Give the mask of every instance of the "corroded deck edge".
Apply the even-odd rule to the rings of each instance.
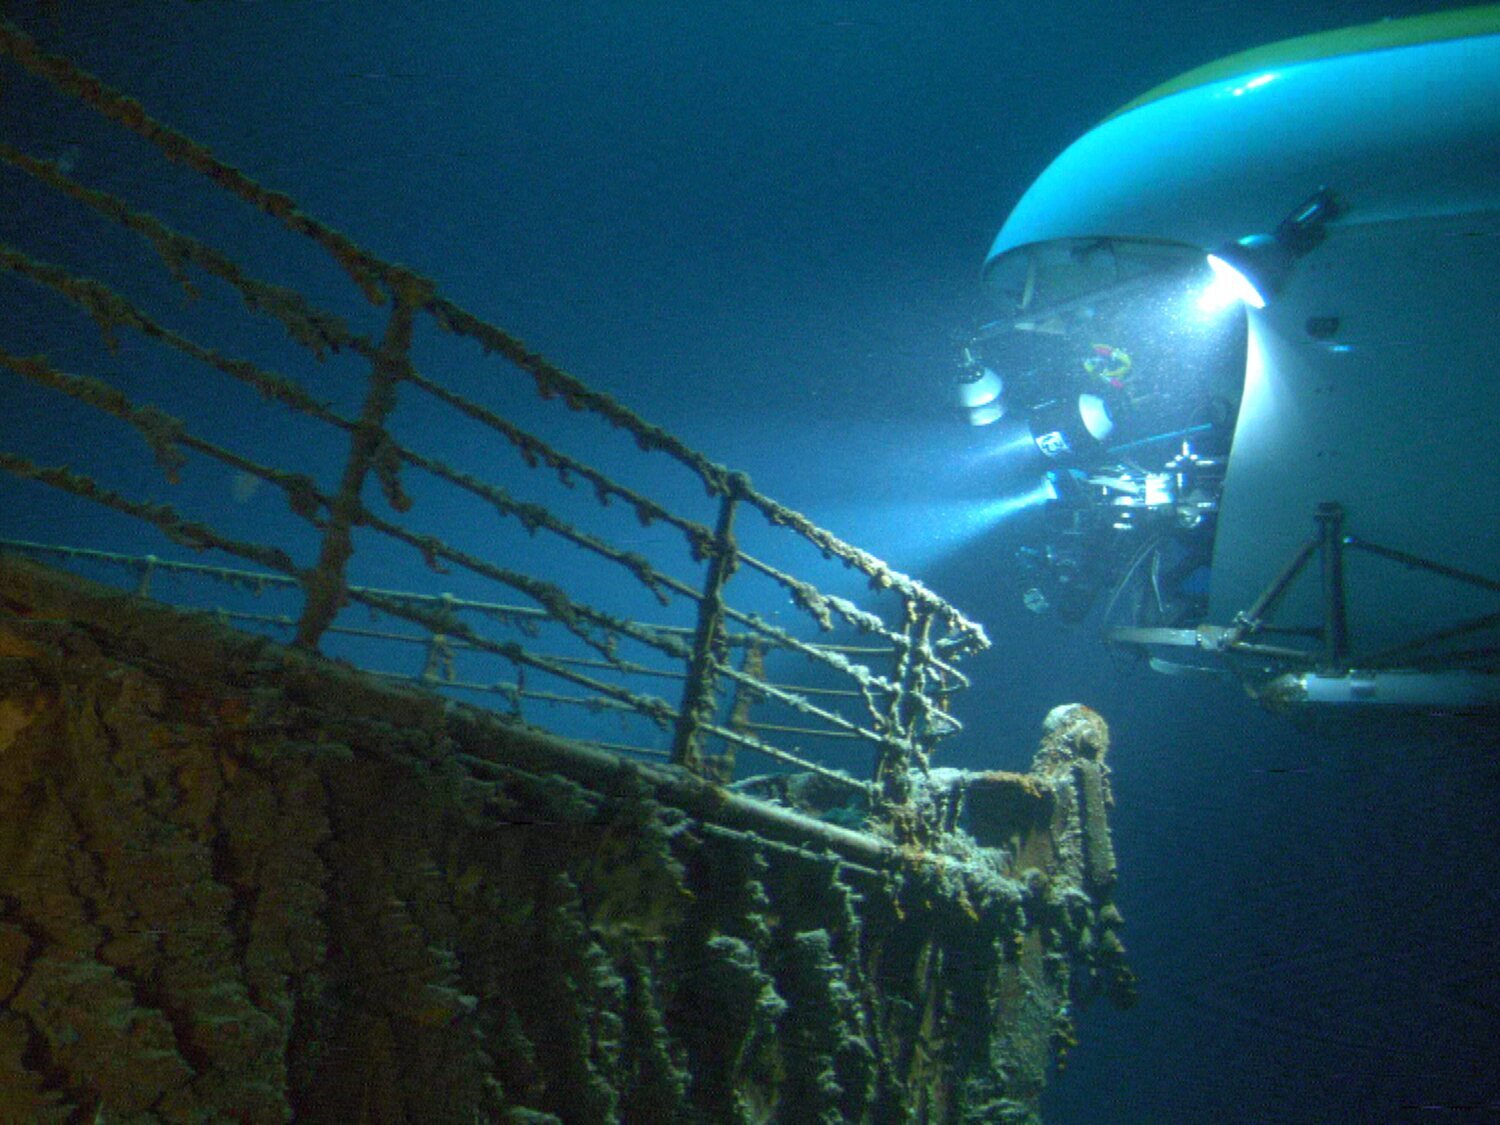
[[[825,822],[818,804],[772,804],[674,772],[615,758],[367,678],[356,671],[10,558],[0,558],[0,1069],[0,1117],[35,1121],[155,1119],[514,1121],[1033,1121],[1050,1063],[1073,1042],[1075,1007],[1100,993],[1129,1002],[1108,828],[1107,730],[1087,708],[1058,709],[1030,774],[931,774],[923,796],[956,830],[923,853]]]

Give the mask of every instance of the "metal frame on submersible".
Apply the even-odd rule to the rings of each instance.
[[[1360,551],[1441,578],[1455,580],[1500,595],[1500,582],[1403,551],[1371,543],[1344,532],[1344,511],[1336,502],[1320,504],[1315,514],[1316,529],[1251,606],[1236,616],[1231,626],[1201,625],[1195,628],[1118,627],[1107,630],[1107,640],[1125,645],[1182,647],[1242,661],[1246,669],[1302,666],[1302,671],[1284,671],[1267,679],[1264,671],[1253,694],[1273,709],[1322,704],[1378,704],[1469,709],[1493,705],[1493,675],[1457,667],[1459,660],[1494,661],[1494,649],[1481,648],[1461,653],[1439,651],[1442,645],[1500,626],[1500,612],[1486,613],[1371,653],[1352,653],[1345,550]],[[1276,625],[1272,619],[1285,593],[1317,558],[1319,564],[1323,602],[1321,623],[1305,626]],[[1265,643],[1260,637],[1300,638],[1316,643],[1315,649]],[[1423,667],[1423,651],[1433,652],[1440,668]],[[1160,670],[1177,670],[1156,659],[1152,662]],[[1378,591],[1368,595],[1378,601]]]

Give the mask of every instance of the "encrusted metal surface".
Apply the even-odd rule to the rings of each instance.
[[[1107,843],[1105,769],[1108,730],[1086,707],[1055,710],[1029,774],[936,771],[912,796],[942,828],[925,848],[864,831],[848,790],[811,775],[784,775],[735,789],[561,741],[257,638],[12,558],[0,561],[0,1119],[515,1122],[762,1121],[1034,1123],[1049,1070],[1075,1042],[1075,1012],[1098,995],[1131,1002]]]

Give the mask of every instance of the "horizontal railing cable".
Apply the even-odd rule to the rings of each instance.
[[[152,525],[174,544],[222,553],[262,571],[9,540],[0,547],[58,552],[75,561],[130,566],[143,596],[156,573],[209,578],[252,593],[293,589],[302,599],[298,615],[219,608],[222,620],[293,630],[292,644],[317,650],[326,635],[346,638],[342,646],[419,645],[425,649],[420,671],[370,670],[383,679],[502,696],[519,720],[522,700],[602,712],[632,712],[671,734],[670,752],[591,738],[591,745],[669,757],[682,768],[728,778],[739,748],[824,777],[887,805],[908,804],[936,739],[961,728],[948,711],[949,696],[969,683],[954,661],[989,644],[983,629],[920,583],[757,490],[746,473],[732,471],[446,297],[428,279],[381,259],[247,176],[63,57],[47,54],[13,25],[0,19],[0,54],[328,254],[385,323],[375,336],[363,335],[298,291],[256,276],[227,253],[120,197],[75,179],[63,162],[42,160],[0,139],[0,160],[35,185],[140,238],[189,301],[233,295],[319,361],[338,353],[361,365],[362,403],[347,413],[318,398],[293,376],[200,342],[88,271],[41,260],[23,246],[0,242],[0,272],[43,288],[93,322],[105,349],[116,354],[124,331],[164,348],[173,362],[211,371],[316,424],[348,448],[330,481],[249,455],[242,426],[228,443],[211,431],[219,419],[193,421],[133,399],[110,379],[59,369],[47,357],[0,350],[2,371],[116,420],[138,434],[170,484],[203,457],[247,481],[269,484],[285,496],[302,538],[314,532],[316,562],[300,566],[284,546],[232,536],[163,502],[131,497],[71,464],[48,465],[19,452],[0,449],[0,469],[21,480],[63,492]],[[593,416],[626,436],[640,454],[664,456],[689,470],[719,507],[713,524],[688,517],[417,367],[414,350],[428,356],[429,329],[501,360],[510,379],[523,374],[541,400]],[[463,494],[528,535],[544,534],[629,581],[589,581],[586,601],[557,581],[508,566],[402,518],[416,504],[405,477],[424,473],[417,496]],[[568,489],[562,507],[530,500],[410,441],[406,388],[456,412],[466,426]],[[415,553],[429,571],[496,584],[529,606],[379,588],[351,581],[356,551],[376,537]],[[574,499],[581,481],[599,507],[622,506],[642,525],[676,532],[701,574],[690,581],[661,567],[658,545],[637,551],[592,528],[589,502]],[[863,574],[879,612],[768,561],[741,537],[798,537],[822,560]],[[873,781],[862,781],[768,741],[771,737],[857,741],[875,750]],[[641,588],[662,607],[688,607],[696,624],[655,625],[603,607],[601,598]],[[752,572],[756,592],[780,591],[798,611],[782,624],[738,606],[738,571]],[[353,625],[342,617],[349,605],[417,627],[416,633]],[[632,688],[639,677],[681,683],[677,704]],[[807,660],[826,683],[798,685],[782,674],[793,657]],[[812,630],[854,632],[857,643],[824,645],[798,634]],[[483,677],[489,658],[515,669],[515,681]],[[749,713],[754,706],[789,711],[801,721],[773,721]],[[478,628],[480,620],[523,633],[528,644]],[[528,672],[568,686],[561,692],[527,683]],[[704,739],[717,739],[724,753],[711,763]],[[532,569],[550,568],[551,554],[538,553]],[[766,522],[745,532],[747,509]],[[766,653],[776,653],[776,676],[767,674]]]

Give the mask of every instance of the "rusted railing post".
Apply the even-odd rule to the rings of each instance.
[[[112,557],[136,568],[138,596],[150,594],[154,574],[205,574],[254,589],[299,587],[298,616],[219,612],[224,619],[293,628],[295,646],[315,651],[352,603],[426,629],[426,659],[418,679],[428,686],[499,692],[520,721],[523,699],[634,713],[672,734],[672,759],[701,778],[728,782],[740,748],[874,797],[905,841],[923,842],[931,828],[916,799],[934,740],[958,727],[944,718],[949,660],[989,645],[982,629],[919,583],[755,489],[746,475],[734,473],[530,349],[514,336],[438,296],[433,283],[379,258],[142,110],[141,105],[0,21],[0,54],[78,103],[326,253],[386,321],[378,339],[291,286],[253,276],[229,255],[110,193],[74,180],[63,166],[0,143],[0,164],[143,241],[189,294],[198,297],[197,273],[239,294],[248,310],[278,326],[313,357],[342,352],[367,364],[363,403],[354,413],[321,400],[297,378],[217,350],[172,329],[97,278],[35,258],[20,245],[0,246],[0,276],[40,286],[93,321],[108,347],[126,330],[337,434],[348,442],[337,483],[304,473],[295,449],[279,448],[265,465],[154,407],[135,403],[109,380],[70,374],[39,358],[0,353],[0,377],[20,377],[133,427],[169,474],[191,453],[278,488],[319,539],[315,559],[296,558],[280,545],[239,540],[156,500],[134,499],[64,464],[42,464],[0,447],[0,473],[142,520],[182,547],[219,551],[265,568],[257,574],[164,559]],[[670,458],[696,475],[718,508],[718,530],[677,512],[412,366],[411,350],[419,317],[423,326],[470,341],[532,377],[540,396],[595,416],[630,435],[643,453]],[[626,571],[666,608],[682,597],[699,601],[691,648],[678,630],[628,619],[571,597],[562,587],[405,526],[391,515],[411,508],[399,478],[410,468],[479,500],[531,533],[544,532]],[[389,429],[398,396],[422,392],[509,444],[529,467],[555,473],[563,486],[585,481],[602,506],[618,499],[645,526],[660,524],[681,531],[707,575],[695,588],[639,554],[473,473],[402,444]],[[440,598],[369,589],[349,580],[356,538],[398,543],[419,552],[435,572],[448,564],[523,593],[538,604],[516,612]],[[864,575],[877,595],[903,599],[903,624],[737,549],[733,522],[746,505],[769,525]],[[818,645],[796,634],[796,627],[737,610],[724,600],[725,584],[741,564],[769,580],[822,630],[849,627],[878,647]],[[848,739],[877,754],[876,785],[765,741],[777,737]],[[466,615],[475,608],[503,626],[550,621],[601,659],[578,658],[498,639]],[[849,702],[813,701],[791,684],[769,684],[762,663],[770,651],[798,654],[849,687],[809,686],[806,692]],[[511,662],[515,684],[470,684],[454,665],[484,666],[479,653]],[[633,687],[629,676],[675,676],[687,665],[679,706]],[[674,661],[671,669],[634,663],[616,653],[623,638]],[[750,721],[753,706],[794,712],[809,726]],[[895,678],[860,661],[895,645]],[[347,633],[404,644],[423,637],[350,628]],[[554,679],[589,693],[581,698],[544,690]],[[929,621],[950,636],[943,652],[929,644]],[[373,474],[388,503],[367,499]],[[77,243],[68,249],[89,260],[98,247]],[[731,646],[749,645],[738,668],[731,661]],[[104,554],[68,547],[74,558],[104,559]],[[654,732],[651,747],[615,747],[661,754]],[[551,679],[528,690],[527,674]],[[1329,651],[1344,649],[1334,628]]]
[[[926,754],[915,733],[921,709],[917,696],[922,690],[926,676],[926,661],[932,617],[931,612],[905,597],[903,639],[897,646],[892,681],[896,687],[888,708],[884,732],[886,739],[876,766],[875,779],[879,798],[894,819],[907,821],[913,788],[912,770],[926,768]],[[914,822],[908,830],[917,830]]]
[[[715,665],[726,658],[723,588],[736,567],[737,554],[733,531],[737,496],[732,489],[722,494],[708,571],[702,595],[682,700],[675,726],[671,761],[695,773],[701,773],[703,765],[701,749],[703,724],[712,722],[716,708],[715,687],[717,675]]]
[[[372,366],[366,399],[351,434],[350,449],[338,491],[331,500],[330,515],[324,533],[317,564],[299,575],[306,599],[293,644],[301,648],[315,649],[322,635],[347,599],[346,568],[353,551],[352,528],[362,521],[362,490],[387,437],[383,424],[396,405],[396,387],[407,371],[416,313],[425,299],[425,287],[413,278],[391,286],[393,306],[381,345]]]
[[[765,644],[752,635],[744,643],[745,650],[741,661],[740,672],[745,679],[736,679],[725,727],[736,734],[745,735],[751,733],[750,720],[751,707],[764,695],[750,682],[764,680],[764,666]],[[725,784],[733,779],[738,746],[731,740],[722,740],[722,748],[719,753],[704,760],[705,776]]]

